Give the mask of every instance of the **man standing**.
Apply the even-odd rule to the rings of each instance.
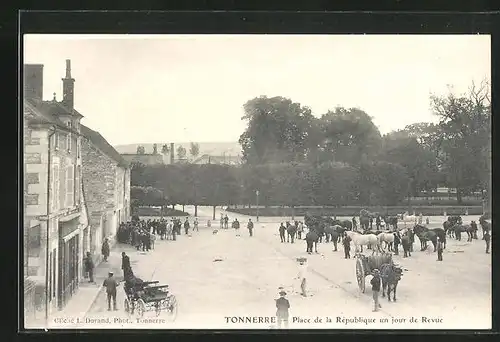
[[[198,220],[196,217],[193,224],[194,226],[193,231],[199,231],[198,224],[199,226]]]
[[[111,270],[108,274],[108,278],[104,280],[103,285],[106,289],[108,306],[108,311],[111,311],[111,300],[113,300],[113,310],[115,311],[117,310],[116,297],[116,289],[118,285],[118,283],[114,277],[113,278],[113,273]]]
[[[224,228],[227,229],[228,229],[228,225],[229,219],[227,215],[227,213],[224,218]]]
[[[283,290],[279,292],[280,298],[279,298],[275,300],[276,304],[277,311],[276,316],[277,314],[277,320],[278,328],[281,328],[282,321],[284,324],[285,328],[289,328],[288,327],[289,309],[290,307],[289,301],[285,298],[286,294],[287,293]]]
[[[440,238],[438,238],[437,249],[437,253],[438,257],[437,261],[443,261],[443,243]]]
[[[345,258],[346,259],[350,259],[350,245],[351,239],[344,231],[344,235],[342,243],[344,248]]]
[[[283,244],[285,241],[285,233],[286,229],[284,225],[283,224],[282,222],[279,228],[279,232],[281,241]]]
[[[251,219],[249,219],[249,221],[247,225],[247,227],[249,231],[249,236],[252,237],[253,235],[253,231],[254,225]]]
[[[186,219],[184,223],[185,235],[188,235],[190,226],[187,216]]]
[[[374,269],[373,272],[373,277],[371,280],[374,304],[374,312],[378,311],[382,307],[381,306],[379,302],[379,294],[381,285],[381,281],[380,274],[378,269]]]
[[[472,234],[474,239],[478,239],[477,234],[478,229],[477,225],[475,221],[471,221]]]
[[[94,263],[92,259],[90,251],[86,253],[85,264],[85,270],[89,277],[89,281],[90,283],[94,283],[94,279],[93,275],[94,271]]]
[[[307,259],[305,258],[298,258],[297,260],[299,263],[298,269],[299,269],[297,280],[298,278],[300,282],[301,291],[301,295],[305,297],[307,296],[306,289],[306,283],[307,267],[306,263]]]
[[[357,230],[357,223],[356,218],[354,215],[352,218],[352,222],[353,230]]]
[[[108,256],[109,258],[110,250],[109,244],[108,242],[108,238],[105,238],[102,246],[101,253],[102,253],[104,262],[107,262]]]
[[[393,233],[394,237],[394,255],[399,255],[399,244],[401,244],[401,240],[400,236],[399,231],[397,231]]]
[[[485,230],[483,234],[483,237],[485,241],[486,245],[486,254],[489,254],[490,252],[490,235],[489,230]]]
[[[234,220],[232,225],[236,232],[236,236],[240,236],[240,230],[239,232],[240,226],[240,224],[238,220],[236,219]]]
[[[404,251],[404,258],[411,256],[411,246],[410,237],[408,232],[403,233],[403,237],[401,239],[402,246]]]
[[[222,213],[220,215],[220,229],[223,229],[224,227],[224,217]]]
[[[122,252],[122,262],[121,269],[123,270],[124,278],[124,279],[128,279],[128,275],[130,274],[131,269],[130,260],[128,256],[127,256],[125,252]]]
[[[379,215],[376,217],[376,229],[379,230],[380,230],[381,224],[381,219]]]
[[[302,222],[298,222],[297,231],[298,239],[302,239],[302,234],[304,230],[304,226]]]

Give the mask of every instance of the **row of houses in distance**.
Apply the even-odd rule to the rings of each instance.
[[[122,157],[130,163],[138,162],[147,165],[187,163],[196,164],[215,164],[238,165],[242,162],[239,144],[231,143],[199,143],[200,154],[196,156],[192,156],[188,154],[180,159],[175,152],[180,145],[189,151],[189,143],[146,144],[138,145],[124,145],[114,147],[119,151],[127,151],[121,153]],[[132,153],[130,150],[135,147],[139,147],[144,149],[143,153]],[[167,145],[167,149],[161,148]]]
[[[84,277],[83,258],[90,251],[96,264],[100,261],[100,251],[104,238],[108,237],[113,245],[119,224],[128,220],[130,216],[130,170],[128,162],[97,132],[81,123],[83,116],[74,106],[74,79],[72,78],[70,61],[66,60],[66,77],[62,79],[63,91],[62,101],[58,101],[55,94],[53,100],[43,100],[43,64],[24,64],[23,124],[24,138],[24,271],[25,311],[26,323],[41,311],[49,315],[64,308],[68,301],[77,290]]]

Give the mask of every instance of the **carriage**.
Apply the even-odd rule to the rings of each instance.
[[[123,288],[125,293],[124,308],[126,312],[130,315],[136,314],[139,317],[143,317],[145,312],[153,310],[158,317],[162,311],[166,312],[170,321],[175,321],[177,314],[177,301],[175,296],[169,293],[168,289],[168,285],[156,285],[160,281],[154,281],[144,282],[137,278],[125,282],[125,286]]]
[[[393,265],[392,253],[378,253],[373,255],[367,256],[361,253],[356,253],[356,276],[359,288],[363,294],[365,291],[365,277],[372,274],[373,269],[380,269],[383,264],[389,264]]]

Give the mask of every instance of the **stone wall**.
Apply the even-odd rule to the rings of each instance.
[[[81,145],[83,189],[91,228],[91,243],[90,250],[93,255],[101,252],[97,247],[102,243],[102,221],[105,220],[109,210],[114,210],[116,204],[115,202],[116,162],[97,148],[92,142],[87,139],[82,139]]]

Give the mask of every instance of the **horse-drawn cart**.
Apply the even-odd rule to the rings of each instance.
[[[125,293],[124,308],[126,312],[130,315],[136,314],[139,317],[143,317],[145,312],[153,310],[158,317],[162,311],[166,312],[168,317],[171,321],[175,320],[177,315],[177,301],[175,296],[169,293],[168,289],[168,285],[154,285],[160,283],[156,281],[145,282],[135,277],[134,278],[127,280],[123,288]]]
[[[356,253],[356,277],[360,291],[365,292],[365,277],[372,274],[373,269],[380,269],[383,264],[393,264],[392,257],[392,253],[380,253],[373,255],[367,256],[361,253]]]

